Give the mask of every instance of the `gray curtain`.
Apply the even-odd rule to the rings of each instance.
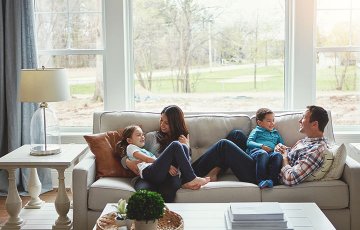
[[[33,0],[1,0],[0,9],[0,151],[0,157],[10,152],[24,144],[30,144],[30,123],[32,115],[37,108],[37,104],[31,103],[20,103],[18,100],[18,88],[20,77],[20,69],[33,68],[37,67],[37,62],[34,32],[34,15]],[[17,172],[17,181],[19,193],[23,195],[27,195],[27,189],[29,169],[19,169]],[[42,192],[52,190],[52,186],[50,169],[38,169],[39,178],[42,183]],[[6,195],[8,186],[8,175],[6,170],[0,170],[0,195]]]

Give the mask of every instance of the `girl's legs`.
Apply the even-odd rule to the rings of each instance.
[[[230,167],[234,174],[238,179],[240,181],[254,183],[256,182],[255,165],[255,161],[247,154],[235,144],[231,141],[224,139],[222,139],[212,146],[198,159],[192,164],[193,168],[197,176],[203,176],[207,175],[210,171],[216,167],[220,167],[223,171],[229,167]]]
[[[278,185],[279,183],[279,175],[282,165],[283,156],[278,152],[273,152],[269,154],[268,170],[269,178],[269,179],[273,181],[274,185]]]

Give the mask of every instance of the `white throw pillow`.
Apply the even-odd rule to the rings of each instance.
[[[329,171],[324,177],[322,180],[326,181],[331,180],[336,180],[340,178],[343,172],[344,167],[346,159],[347,154],[345,145],[343,144],[339,145],[341,146],[334,145],[331,149],[328,149],[333,153],[334,159]]]
[[[310,181],[321,180],[330,170],[334,160],[334,155],[332,151],[331,150],[333,149],[325,149],[324,153],[323,151],[324,161],[321,167],[309,175],[305,180],[306,181]]]

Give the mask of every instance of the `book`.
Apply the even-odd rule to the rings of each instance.
[[[290,224],[286,219],[282,220],[255,220],[235,221],[231,221],[230,215],[230,209],[228,209],[225,213],[225,224],[227,229],[231,229],[252,230],[257,229],[259,230],[263,229],[270,230],[293,230],[293,229]]]
[[[244,202],[240,203],[230,203],[230,207],[229,216],[231,220],[231,221],[246,220],[284,220],[284,213],[280,206],[281,205],[277,202]]]

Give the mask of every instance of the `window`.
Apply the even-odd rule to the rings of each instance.
[[[317,0],[317,46],[316,83],[317,87],[316,90],[317,94],[316,99],[317,103],[328,108],[332,111],[334,122],[337,126],[360,126],[360,120],[358,118],[360,114],[360,13],[360,5],[358,1],[352,0],[339,1],[333,0]]]
[[[168,104],[177,104],[186,111],[236,111],[255,110],[261,107],[269,107],[275,110],[284,110],[284,67],[285,33],[285,0],[257,0],[253,1],[243,0],[215,0],[211,1],[199,0],[177,1],[149,0],[133,0],[132,5],[132,11],[135,95],[135,110],[159,111]]]
[[[62,67],[67,69],[71,93],[70,101],[50,103],[50,107],[57,111],[57,115],[61,126],[91,126],[92,122],[92,115],[94,111],[103,109],[103,51],[104,47],[103,40],[102,0],[64,0],[60,1],[46,0],[35,0],[35,27],[38,52],[38,65],[46,68],[57,67]]]
[[[92,113],[97,110],[142,110],[159,112],[166,104],[178,104],[186,111],[237,111],[254,110],[263,106],[276,110],[304,109],[306,105],[316,103],[332,110],[335,127],[350,125],[360,129],[359,111],[359,67],[360,37],[359,33],[360,3],[354,0],[337,1],[255,0],[215,0],[211,1],[199,0],[175,1],[149,0],[63,0],[59,1],[35,0],[36,31],[38,46],[39,66],[52,67],[66,67],[69,71],[72,97],[70,101],[53,103],[52,108],[56,107],[62,126],[92,126]]]

